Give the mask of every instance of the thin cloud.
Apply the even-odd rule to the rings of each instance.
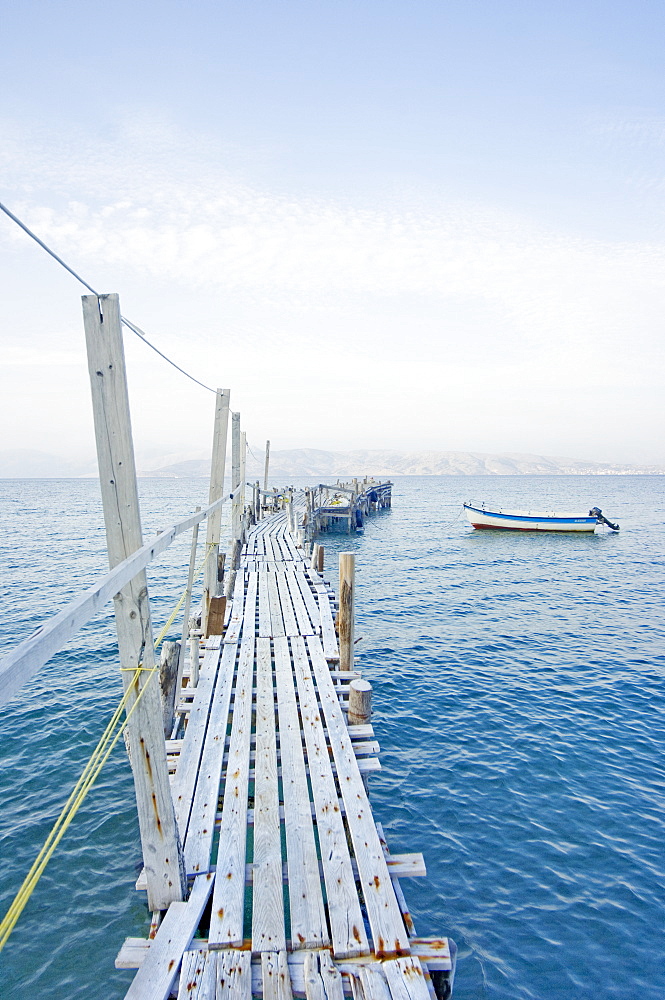
[[[658,243],[608,243],[537,228],[526,219],[482,205],[412,197],[375,198],[371,207],[315,196],[296,196],[245,184],[220,165],[221,149],[160,127],[159,135],[144,134],[123,147],[26,137],[14,132],[2,152],[7,188],[3,200],[96,287],[131,291],[131,318],[154,336],[153,312],[133,311],[133,304],[162,302],[156,341],[192,368],[203,356],[214,369],[240,372],[248,350],[253,351],[252,378],[305,380],[316,352],[319,399],[333,405],[339,385],[350,385],[367,403],[367,415],[389,411],[395,392],[401,392],[420,424],[442,418],[437,394],[444,385],[448,411],[482,448],[484,415],[511,397],[528,396],[530,441],[520,441],[514,428],[524,423],[517,405],[507,447],[533,449],[540,422],[553,440],[553,414],[569,438],[583,421],[591,428],[595,397],[605,409],[612,394],[657,385],[662,357],[662,316],[665,297],[665,247]],[[648,424],[652,438],[657,432],[647,403],[642,416],[628,404],[621,419],[632,421],[625,440]],[[26,236],[4,224],[0,228],[0,249],[25,249]],[[239,375],[246,398],[254,391],[247,375]],[[363,365],[359,377],[351,376],[353,361]],[[205,355],[190,353],[193,344],[205,348]],[[551,402],[538,413],[540,395]],[[571,451],[561,438],[555,450]]]

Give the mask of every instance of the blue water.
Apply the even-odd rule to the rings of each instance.
[[[336,551],[357,550],[358,663],[375,688],[375,724],[384,770],[370,780],[371,798],[393,852],[422,850],[429,877],[402,882],[419,934],[449,934],[459,945],[456,1000],[493,998],[662,1000],[665,995],[663,950],[665,733],[663,725],[665,656],[662,607],[665,542],[665,480],[657,477],[412,477],[396,480],[392,510],[373,517],[363,535],[322,537],[333,581]],[[132,885],[140,852],[131,781],[124,751],[119,746],[56,854],[0,959],[0,994],[17,1000],[121,997],[133,973],[114,970],[113,960],[125,936],[146,934],[146,911]],[[4,913],[121,692],[110,612],[100,615],[18,695],[0,719],[0,907]],[[105,552],[97,484],[89,481],[0,481],[3,647],[23,637],[105,570]],[[622,529],[586,537],[475,532],[458,516],[460,500],[474,498],[519,507],[602,508]],[[143,480],[145,533],[183,516],[206,498],[205,482]],[[189,546],[183,538],[150,574],[154,620],[163,623],[182,586]]]

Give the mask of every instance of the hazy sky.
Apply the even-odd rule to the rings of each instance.
[[[1,0],[0,198],[95,287],[120,293],[121,309],[164,351],[207,384],[228,386],[252,446],[346,448],[352,447],[530,452],[612,461],[664,463],[663,356],[665,313],[665,3],[604,0],[228,0],[149,3]],[[75,458],[92,454],[93,443],[79,285],[5,217],[0,215],[1,450],[36,449]],[[215,399],[179,376],[130,334],[127,349],[137,451],[142,465],[207,453]]]

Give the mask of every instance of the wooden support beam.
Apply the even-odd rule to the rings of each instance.
[[[270,442],[268,439],[266,442],[265,458],[264,475],[264,492],[268,491],[269,460],[270,454]]]
[[[145,570],[141,570],[114,598],[118,642],[124,689],[132,688],[126,710],[129,716],[128,730],[144,861],[146,870],[149,908],[154,911],[168,908],[170,902],[183,900],[184,867],[169,784],[163,728],[163,717],[158,679],[149,671],[156,665]],[[82,299],[100,479],[109,561],[111,569],[143,546],[118,295],[85,295]],[[135,670],[140,664],[142,668],[135,683]],[[132,708],[140,693],[141,697],[133,713]]]
[[[245,517],[246,474],[246,465],[247,445],[246,432],[241,431],[240,448],[240,478],[241,490],[239,500],[239,510],[241,525],[241,529],[240,538],[244,544],[246,537],[247,524]]]
[[[213,503],[223,495],[230,395],[229,390],[217,389],[209,495],[209,504]],[[218,595],[219,584],[218,577],[218,560],[221,529],[221,507],[218,507],[208,519],[206,543],[207,562],[205,567],[202,628],[206,634],[210,600]]]
[[[192,689],[198,687],[200,664],[200,640],[202,636],[202,630],[192,626],[189,635],[190,661],[189,688]]]
[[[353,679],[349,686],[348,723],[351,725],[364,725],[369,723],[372,715],[372,687],[369,681],[361,679]]]
[[[211,598],[208,617],[206,637],[213,635],[220,635],[223,633],[227,599],[225,595]]]
[[[180,693],[177,687],[178,671],[180,659],[180,643],[167,640],[162,645],[160,661],[160,686],[162,699],[164,738],[169,739],[173,729],[176,692]]]
[[[191,601],[195,571],[198,542],[199,524],[193,526],[188,575],[183,613],[183,621],[181,635],[176,692],[181,693],[185,656],[190,627],[190,620]],[[201,509],[197,506],[196,511]]]
[[[340,670],[353,670],[354,664],[354,619],[355,611],[354,604],[355,582],[355,554],[351,552],[341,552],[339,556],[339,603],[338,624],[340,659]]]
[[[310,568],[313,572],[318,570],[318,550],[320,547],[318,543],[313,543],[310,561]]]
[[[232,417],[232,476],[231,491],[233,495],[232,508],[232,520],[231,541],[240,537],[240,518],[242,507],[241,497],[244,496],[244,488],[240,488],[241,443],[240,414],[233,412]]]

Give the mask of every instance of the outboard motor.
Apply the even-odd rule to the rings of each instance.
[[[606,525],[614,531],[618,531],[620,526],[610,521],[603,515],[601,510],[597,507],[593,507],[589,512],[589,516],[595,516],[598,522]]]

